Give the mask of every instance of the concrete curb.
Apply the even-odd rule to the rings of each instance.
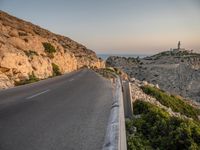
[[[114,100],[111,108],[111,112],[109,117],[109,121],[106,133],[106,135],[104,143],[102,150],[127,150],[126,137],[125,121],[124,110],[123,98],[121,82],[120,83],[120,78],[116,78],[115,82]]]

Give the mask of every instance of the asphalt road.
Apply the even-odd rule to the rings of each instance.
[[[112,91],[112,87],[109,81],[101,77],[95,73],[89,70],[83,70],[54,78],[45,80],[35,83],[14,88],[0,91],[0,150],[99,150],[102,148],[104,140],[113,97]]]

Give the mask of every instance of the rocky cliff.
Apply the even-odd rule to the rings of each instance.
[[[176,52],[170,51],[166,51],[153,56],[140,59],[131,58],[117,57],[111,57],[107,59],[106,63],[110,66],[117,67],[121,69],[127,73],[127,74],[140,80],[145,80],[153,84],[158,84],[160,88],[171,93],[181,95],[187,99],[191,99],[200,102],[200,54],[188,52],[189,51],[182,51]]]
[[[94,67],[99,68],[104,67],[104,63],[102,60],[98,59],[95,53],[84,46],[70,39],[70,38],[55,34],[38,26],[28,22],[22,20],[12,16],[0,10],[0,89],[3,88],[13,87],[16,83],[30,78],[31,75],[39,79],[49,78],[47,77],[53,76],[55,69],[59,70],[62,74],[76,70],[84,66],[90,67]]]

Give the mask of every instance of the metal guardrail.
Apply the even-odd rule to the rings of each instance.
[[[125,121],[124,110],[124,106],[122,90],[122,87],[119,76],[115,81],[115,85],[114,98],[113,104],[112,104],[110,116],[105,139],[104,144],[102,150],[127,150],[126,136]]]

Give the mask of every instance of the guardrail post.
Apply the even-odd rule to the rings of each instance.
[[[123,95],[124,105],[125,117],[128,118],[132,118],[133,112],[132,100],[131,91],[131,86],[129,81],[124,81],[122,82],[123,86]]]

